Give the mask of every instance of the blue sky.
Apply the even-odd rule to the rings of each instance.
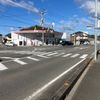
[[[75,31],[90,31],[85,27],[89,24],[94,24],[94,20],[91,16],[93,15],[95,10],[94,11],[95,5],[94,0],[0,0],[0,33],[4,34],[4,35],[8,33],[13,30],[18,30],[18,27],[27,27],[35,25],[40,25],[40,11],[45,9],[46,11],[45,18],[45,22],[44,26],[49,27],[51,27],[53,22],[55,24],[54,27],[55,30],[63,32],[67,32],[71,33]]]

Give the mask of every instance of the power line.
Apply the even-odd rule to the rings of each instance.
[[[6,25],[3,24],[1,25],[0,26],[1,27],[9,27],[18,28],[22,28],[24,27],[18,26],[8,25],[4,24]]]
[[[16,17],[13,16],[13,17],[11,15],[3,15],[3,17],[6,17],[6,18],[11,18],[11,20],[16,20],[17,22],[19,22],[19,23],[23,23],[23,24],[32,24],[28,22],[25,22],[24,20],[17,19]],[[11,17],[12,17],[12,18]]]

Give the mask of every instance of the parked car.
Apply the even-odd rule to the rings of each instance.
[[[89,43],[90,42],[86,41],[82,44],[87,45],[89,45]]]
[[[62,46],[68,45],[72,45],[74,44],[70,41],[61,40],[60,43]]]
[[[4,46],[18,46],[12,42],[8,42],[4,44],[6,45]]]

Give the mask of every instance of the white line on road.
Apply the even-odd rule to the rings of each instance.
[[[38,55],[43,55],[41,56],[53,53],[51,52],[46,52]]]
[[[84,59],[85,58],[89,55],[87,54],[85,54],[80,57],[80,58]]]
[[[0,57],[0,58],[9,59],[14,59],[11,57]]]
[[[36,55],[43,58],[51,58],[46,56],[41,55]]]
[[[34,55],[38,55],[43,54],[46,52],[33,52]]]
[[[70,54],[67,54],[61,57],[67,57],[71,55],[72,55],[72,53],[68,53]]]
[[[41,93],[51,85],[59,79],[69,72],[82,62],[87,58],[85,58],[81,60],[77,63],[71,67],[61,74],[46,84],[35,92],[34,92],[29,96],[24,99],[25,100],[32,100],[34,98],[40,94],[38,93]],[[34,99],[34,100],[35,100],[36,99]]]
[[[51,56],[59,53],[55,52],[53,53],[49,54],[46,56]]]
[[[16,60],[12,60],[14,61],[22,65],[24,65],[28,63],[22,61],[18,59],[14,59]]]
[[[1,63],[0,64],[0,71],[8,69],[6,66]]]
[[[40,61],[40,60],[35,58],[29,57],[26,58],[36,61]]]
[[[73,88],[71,89],[70,93],[66,96],[65,100],[72,100],[73,97],[77,91],[77,90],[81,83],[87,73],[91,66],[92,65],[88,65],[88,66],[84,71],[78,80],[75,84]]]
[[[81,54],[76,54],[72,56],[70,57],[73,58],[74,58],[80,55]]]
[[[58,57],[56,56],[60,56],[66,53],[61,53],[54,56]]]

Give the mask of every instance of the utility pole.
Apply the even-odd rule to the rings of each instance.
[[[41,18],[41,22],[40,25],[42,28],[43,30],[44,24],[44,16],[46,13],[45,9],[44,11],[43,9],[40,13]],[[44,32],[42,32],[42,45],[44,45]]]
[[[98,0],[95,0],[95,41],[94,54],[95,52],[94,57],[95,62],[97,59],[97,34],[98,22]]]

